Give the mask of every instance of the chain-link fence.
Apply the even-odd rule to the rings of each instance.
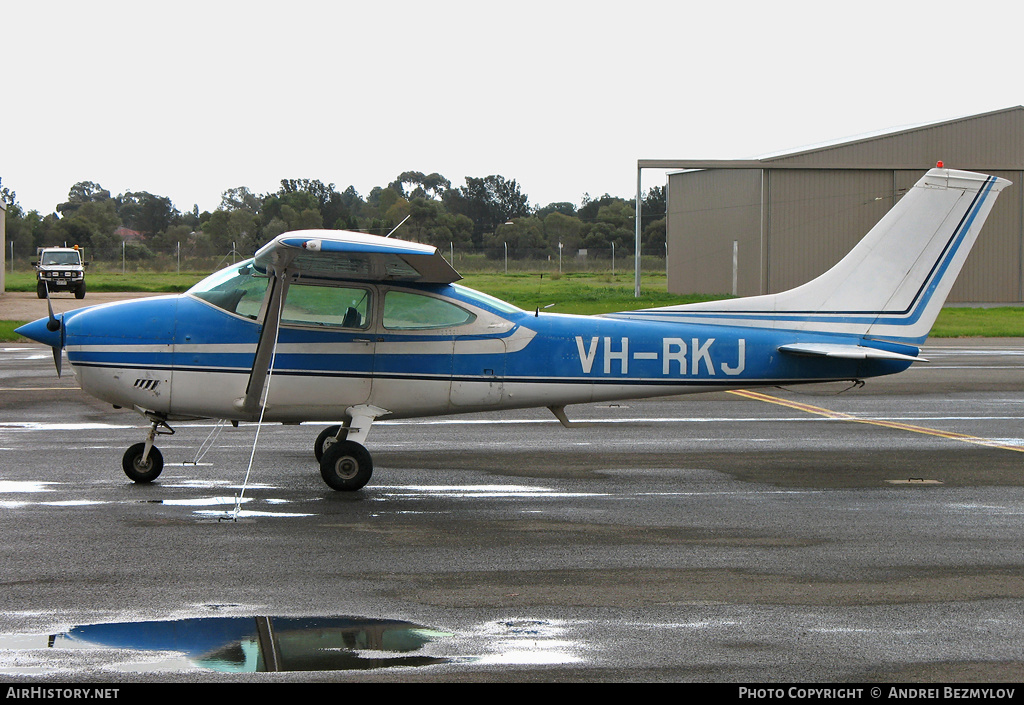
[[[633,253],[611,248],[563,249],[555,254],[546,249],[508,248],[473,248],[451,244],[448,248],[440,248],[441,253],[459,272],[538,272],[569,273],[594,271],[624,273],[636,271]],[[157,248],[139,243],[125,243],[117,256],[98,257],[87,248],[83,248],[83,259],[89,263],[89,272],[104,273],[151,271],[164,273],[187,272],[212,272],[250,257],[251,253],[232,248],[217,254],[198,254],[184,244],[161,248]],[[10,243],[7,254],[7,267],[10,272],[31,270],[36,257],[35,251],[20,253]],[[665,272],[666,258],[664,252],[643,253],[641,260],[641,272]]]

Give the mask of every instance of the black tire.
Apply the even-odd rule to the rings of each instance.
[[[86,292],[86,286],[83,281],[75,290],[75,299],[84,299]]]
[[[140,463],[145,449],[145,443],[138,443],[128,448],[124,455],[122,464],[125,474],[133,481],[137,483],[148,483],[153,481],[161,474],[163,467],[163,460],[161,452],[155,447],[151,448],[146,464]]]
[[[335,425],[327,428],[322,431],[317,438],[314,445],[314,451],[315,457],[318,462],[322,459],[325,449],[336,442],[336,438],[340,430],[340,425]]]
[[[46,284],[42,282],[37,282],[37,297],[40,299],[47,299],[47,289]]]
[[[370,453],[361,445],[353,441],[346,441],[337,442],[327,447],[320,461],[321,474],[324,480],[331,488],[341,491],[353,491],[361,489],[368,483],[372,475],[373,465]]]

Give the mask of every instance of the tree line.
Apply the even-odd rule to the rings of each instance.
[[[91,259],[148,259],[156,253],[180,252],[195,257],[217,256],[233,250],[246,257],[275,236],[288,231],[313,228],[342,229],[385,235],[400,225],[395,237],[463,251],[483,252],[493,257],[544,258],[585,249],[612,250],[627,255],[633,253],[635,240],[635,202],[606,194],[596,199],[585,194],[580,205],[562,201],[541,207],[532,206],[518,183],[498,175],[465,178],[465,185],[455,187],[441,174],[407,171],[363,197],[351,185],[343,191],[314,179],[283,179],[274,193],[257,194],[245,186],[224,190],[220,205],[214,212],[179,211],[169,198],[142,191],[113,195],[96,182],[84,181],[72,185],[67,200],[46,215],[20,208],[15,193],[0,183],[0,196],[7,209],[7,239],[18,253],[35,253],[35,247],[67,243],[86,247]],[[646,253],[663,254],[665,238],[665,188],[655,186],[642,196],[642,247]]]

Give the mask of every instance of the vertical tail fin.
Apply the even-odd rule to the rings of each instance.
[[[647,310],[645,318],[763,327],[855,335],[919,344],[926,338],[997,197],[1010,181],[977,173],[937,168],[930,170],[841,261],[819,277],[799,287],[776,294]]]

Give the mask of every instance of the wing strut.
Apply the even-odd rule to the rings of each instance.
[[[275,272],[271,279],[267,294],[267,303],[263,324],[247,386],[245,396],[236,400],[234,404],[246,417],[253,418],[260,407],[260,402],[276,345],[279,329],[284,295],[287,288],[284,272]]]
[[[269,301],[264,320],[264,326],[257,349],[246,395],[242,400],[243,408],[247,403],[259,405],[260,411],[251,453],[241,490],[236,497],[235,509],[229,515],[233,521],[237,521],[244,494],[248,484],[266,408],[266,403],[259,404],[265,386],[269,396],[270,381],[276,360],[278,337],[282,307],[283,293],[286,289],[284,275],[278,275],[270,282],[274,290],[269,293]],[[270,358],[264,363],[260,363],[262,353],[263,359]],[[263,370],[261,375],[256,374],[257,370]],[[263,349],[269,349],[269,353],[263,353]]]

